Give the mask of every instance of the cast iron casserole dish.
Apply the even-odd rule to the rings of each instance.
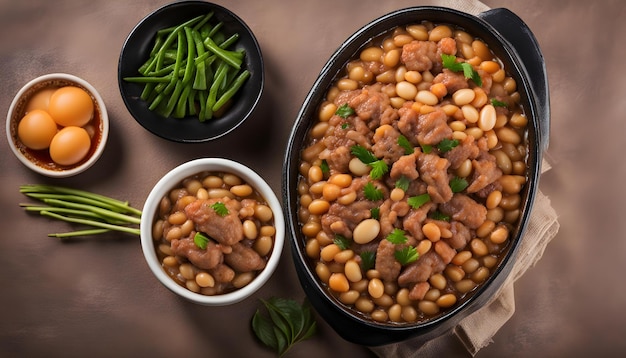
[[[549,133],[549,94],[544,60],[534,35],[522,20],[508,9],[493,9],[474,16],[451,9],[439,7],[413,7],[396,11],[383,16],[366,25],[346,40],[329,59],[306,97],[297,117],[288,142],[284,164],[283,195],[284,207],[293,258],[298,276],[308,299],[316,310],[344,339],[361,345],[376,346],[397,342],[412,338],[425,342],[449,330],[489,301],[498,290],[512,269],[520,242],[528,222],[539,180],[543,151],[547,148]],[[305,239],[300,229],[298,217],[298,165],[306,134],[314,122],[317,109],[331,85],[339,77],[347,62],[351,60],[373,39],[399,26],[417,23],[424,20],[458,26],[475,36],[485,41],[517,82],[522,104],[529,119],[528,134],[527,184],[521,194],[523,203],[521,217],[512,233],[510,248],[503,259],[484,284],[478,287],[471,297],[445,313],[431,320],[410,325],[397,325],[366,320],[347,309],[322,286],[305,252]]]

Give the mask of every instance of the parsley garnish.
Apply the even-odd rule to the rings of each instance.
[[[379,207],[375,207],[375,208],[370,209],[370,213],[372,218],[378,220],[380,217],[380,209]]]
[[[395,183],[395,187],[401,189],[406,192],[409,189],[410,181],[407,177],[403,176],[401,176]]]
[[[363,271],[367,271],[375,267],[375,259],[376,255],[375,252],[371,251],[364,251],[360,253],[361,263],[361,267]]]
[[[472,79],[477,86],[482,86],[482,80],[480,76],[476,70],[472,66],[472,65],[466,62],[456,62],[456,56],[453,55],[441,54],[442,59],[443,67],[455,72],[463,72],[466,79]]]
[[[325,159],[323,159],[320,165],[320,167],[322,171],[323,174],[327,174],[331,171],[330,170],[328,163]]]
[[[378,179],[388,172],[388,166],[384,160],[380,160],[374,156],[374,154],[369,151],[365,148],[359,145],[353,145],[351,148],[351,153],[356,156],[359,160],[365,164],[369,165],[371,167],[370,176],[374,180]]]
[[[468,185],[468,183],[466,179],[458,177],[455,177],[450,180],[449,185],[453,193],[458,193],[464,190]]]
[[[383,199],[384,195],[382,191],[374,186],[371,182],[368,182],[364,187],[364,194],[367,199],[371,201],[375,201]]]
[[[491,99],[491,104],[495,107],[506,107],[508,106],[507,103],[498,100],[494,98]]]
[[[428,154],[431,153],[432,149],[432,146],[430,145],[424,144],[420,144],[421,149],[424,154]]]
[[[445,138],[439,142],[437,146],[438,150],[442,152],[447,152],[459,145],[459,141],[456,139],[449,139]]]
[[[443,213],[437,210],[438,211],[434,211],[429,217],[435,220],[447,221],[448,223],[450,220],[450,216]]]
[[[427,193],[411,197],[407,199],[407,203],[412,207],[416,209],[420,207],[424,204],[430,201],[430,197],[428,193]]]
[[[350,107],[347,103],[346,103],[337,108],[335,114],[345,119],[346,118],[347,118],[351,115],[355,114],[355,113],[354,109]]]
[[[209,238],[203,234],[199,232],[197,232],[194,236],[194,244],[199,248],[205,250],[207,247],[209,240]]]
[[[229,212],[225,205],[221,202],[217,202],[213,204],[212,203],[211,207],[219,216],[223,217],[229,214]]]
[[[397,140],[397,144],[404,149],[405,156],[413,153],[414,151],[413,147],[406,137],[404,135],[400,135]]]
[[[345,250],[349,248],[350,246],[350,241],[345,237],[341,235],[337,234],[336,234],[333,241],[341,250]]]
[[[402,265],[406,265],[415,261],[418,259],[419,255],[416,248],[411,246],[407,246],[401,250],[396,250],[394,254],[395,257],[398,262]]]
[[[387,235],[386,239],[392,243],[395,244],[402,244],[406,243],[408,239],[407,238],[404,231],[398,228],[395,228],[391,233]]]
[[[264,316],[258,308],[251,321],[251,325],[254,332],[258,339],[266,346],[273,349],[279,356],[283,356],[292,346],[311,337],[316,331],[316,322],[312,311],[307,302],[300,304],[294,300],[278,298],[273,297],[266,301],[260,300],[263,304],[268,314]]]
[[[350,125],[349,123],[345,122],[343,124],[342,122],[341,129],[347,129]]]

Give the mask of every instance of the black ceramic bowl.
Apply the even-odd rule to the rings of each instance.
[[[304,290],[315,309],[344,339],[361,345],[374,346],[397,342],[412,338],[424,342],[448,331],[491,299],[509,274],[515,262],[517,250],[529,218],[538,184],[542,154],[547,145],[549,122],[549,102],[544,61],[534,36],[525,24],[513,13],[505,9],[494,9],[474,16],[450,9],[437,7],[415,7],[395,11],[369,23],[346,40],[327,62],[304,101],[290,136],[285,157],[283,188],[283,200],[295,267]],[[378,323],[356,314],[330,295],[320,282],[305,251],[305,237],[301,232],[298,217],[299,200],[298,193],[298,170],[300,155],[307,132],[317,119],[317,111],[327,91],[344,69],[346,64],[367,45],[370,40],[388,32],[397,26],[418,23],[423,20],[460,26],[471,34],[484,40],[492,50],[503,62],[507,72],[515,78],[523,106],[529,119],[528,138],[529,143],[527,184],[521,194],[523,203],[520,218],[510,237],[511,242],[507,253],[485,282],[476,289],[471,296],[441,315],[421,323],[399,325],[387,323]]]
[[[252,31],[241,18],[229,10],[219,5],[201,1],[184,1],[169,4],[157,9],[139,22],[133,29],[124,43],[118,62],[118,83],[122,98],[128,110],[140,125],[157,136],[177,142],[204,142],[218,138],[232,131],[247,119],[256,107],[261,96],[264,84],[264,65],[260,47]],[[197,16],[206,14],[212,11],[213,15],[209,21],[214,24],[223,23],[222,30],[226,37],[238,32],[239,38],[232,50],[245,49],[245,60],[242,66],[250,71],[251,75],[233,98],[233,103],[221,117],[200,122],[196,116],[188,116],[182,119],[166,118],[148,109],[149,103],[139,98],[145,85],[123,81],[125,77],[139,76],[138,69],[148,59],[155,40],[155,34],[159,30],[180,24]]]

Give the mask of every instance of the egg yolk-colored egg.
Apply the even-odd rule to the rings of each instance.
[[[29,100],[26,106],[25,110],[27,113],[33,110],[38,109],[47,111],[51,95],[58,89],[55,87],[51,88],[44,88],[36,92]]]
[[[57,124],[46,111],[40,109],[36,109],[27,113],[20,121],[18,125],[18,139],[27,147],[34,150],[38,150],[45,149],[49,147],[53,138],[57,133]]]
[[[88,133],[84,128],[75,126],[69,126],[60,130],[54,137],[50,145],[50,156],[55,163],[62,165],[73,165],[84,159],[90,150],[91,140]]]
[[[94,108],[94,104],[90,95],[83,89],[73,86],[66,86],[58,89],[51,95],[48,107],[48,111],[52,118],[61,126],[75,126],[82,127],[90,121],[93,116]]]

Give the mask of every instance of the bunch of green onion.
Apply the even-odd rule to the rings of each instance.
[[[58,186],[34,184],[20,186],[20,192],[30,198],[37,200],[42,204],[33,204],[23,203],[19,205],[29,212],[36,212],[41,215],[55,219],[85,226],[87,228],[68,232],[48,234],[49,237],[66,238],[80,236],[86,236],[115,231],[136,235],[140,235],[139,226],[142,212],[126,202],[86,191]]]

